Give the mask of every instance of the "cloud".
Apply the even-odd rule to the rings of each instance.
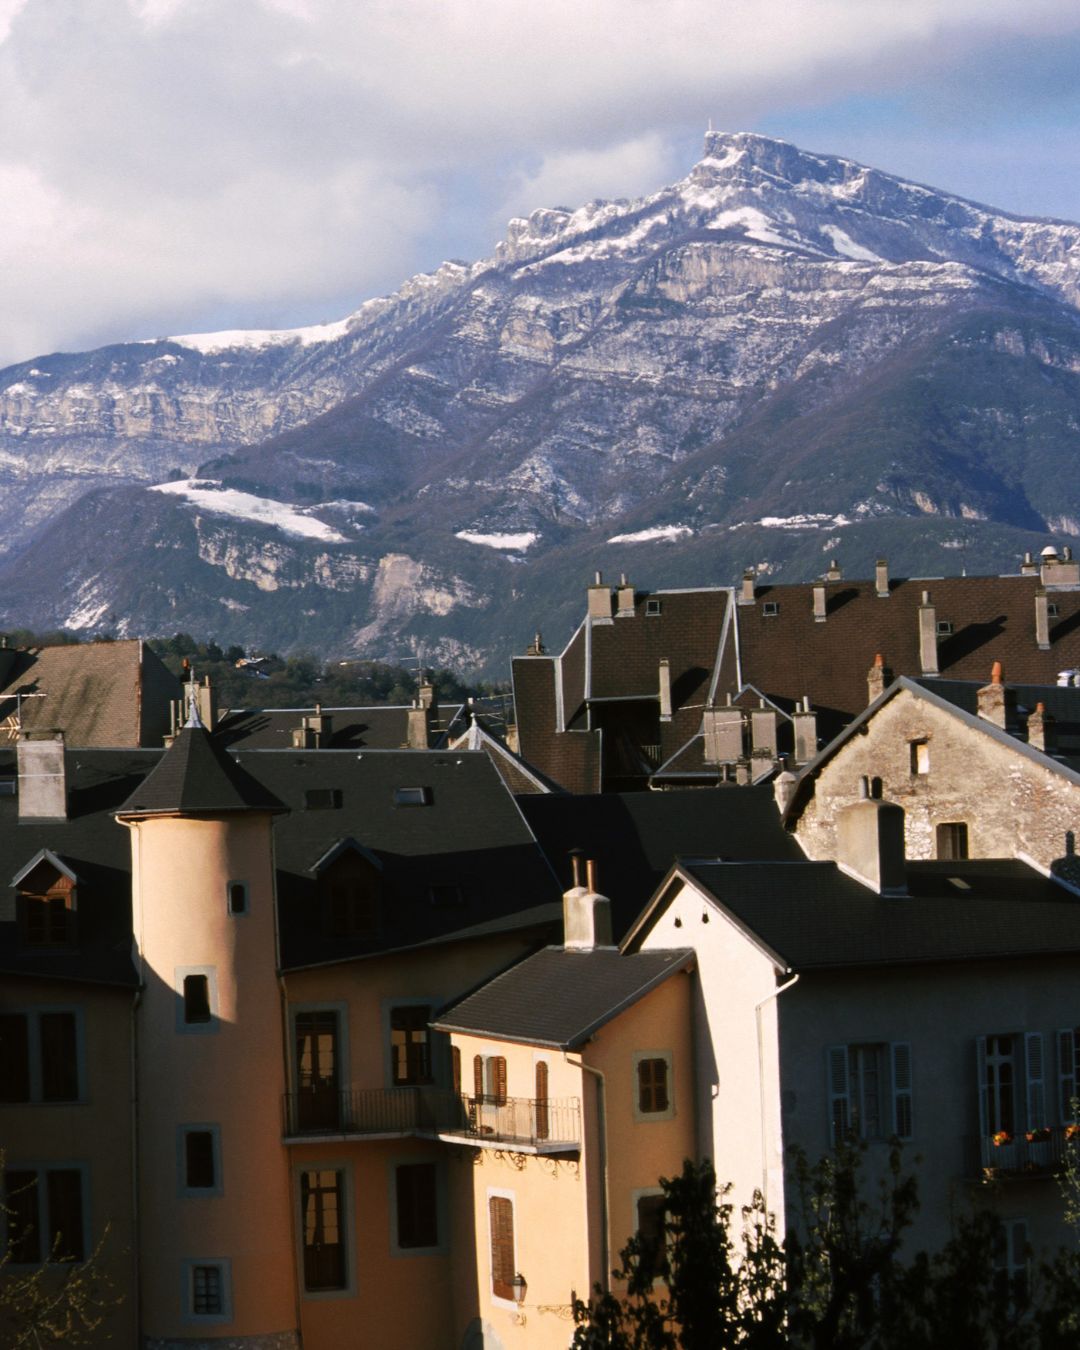
[[[797,113],[880,91],[931,90],[980,54],[1009,72],[1008,102],[1039,86],[1039,58],[1080,34],[1080,13],[1056,0],[949,0],[635,0],[224,0],[0,0],[0,188],[0,265],[6,280],[0,320],[0,364],[52,348],[198,327],[300,323],[334,316],[454,250],[476,256],[491,249],[492,221],[532,207],[648,191],[688,168],[684,148],[710,118],[732,129],[752,127],[783,109]],[[975,80],[953,82],[953,105],[940,114],[953,124],[994,103],[993,90]],[[1057,79],[1056,117],[1062,115],[1069,81]],[[1005,54],[1020,48],[1026,60],[1010,66]],[[907,134],[928,137],[926,118]]]

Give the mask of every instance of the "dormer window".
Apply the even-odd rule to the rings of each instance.
[[[76,939],[77,880],[76,875],[48,850],[44,850],[13,879],[12,884],[17,894],[17,912],[21,937],[25,945],[35,947],[71,947]]]
[[[378,859],[349,840],[340,846],[317,865],[318,888],[324,931],[334,936],[350,938],[364,938],[376,935],[381,927],[383,884],[381,868]]]
[[[939,620],[936,624],[936,632],[939,637],[947,637],[953,635],[954,630],[954,626],[952,622],[947,620]]]
[[[764,617],[774,617],[779,615],[779,602],[771,601],[764,601],[762,607],[762,612]]]
[[[659,616],[662,612],[662,601],[657,598],[647,598],[645,608],[645,616]]]

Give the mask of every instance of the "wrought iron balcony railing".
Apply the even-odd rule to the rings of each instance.
[[[345,1135],[358,1137],[420,1135],[477,1144],[515,1146],[539,1152],[564,1151],[581,1146],[580,1104],[577,1098],[549,1099],[473,1097],[432,1086],[415,1086],[386,1089],[339,1089],[331,1087],[312,1087],[284,1095],[285,1132],[289,1136]]]
[[[1030,1140],[1025,1132],[1006,1135],[983,1136],[978,1139],[980,1175],[986,1179],[1050,1176],[1061,1170],[1065,1160],[1066,1127],[1048,1127],[1032,1131]]]

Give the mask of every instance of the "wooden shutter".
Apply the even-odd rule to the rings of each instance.
[[[492,1290],[495,1297],[513,1300],[513,1281],[515,1272],[514,1257],[513,1206],[511,1199],[492,1195],[489,1199],[489,1217],[491,1249]]]
[[[980,1139],[984,1141],[989,1137],[988,1114],[987,1110],[988,1102],[987,1042],[985,1035],[976,1039],[977,1074],[978,1092],[979,1129]]]
[[[911,1052],[909,1043],[892,1043],[891,1048],[892,1076],[892,1130],[898,1139],[911,1139],[913,1134]]]
[[[502,1056],[496,1056],[491,1059],[492,1073],[492,1083],[494,1099],[497,1105],[504,1105],[507,1100],[507,1065],[506,1058]]]
[[[550,1130],[549,1111],[549,1071],[547,1062],[541,1060],[536,1063],[535,1070],[535,1092],[536,1100],[535,1113],[536,1117],[535,1132],[538,1139],[548,1139]]]
[[[456,1046],[451,1046],[452,1089],[455,1094],[460,1096],[462,1091],[462,1060],[460,1047]]]
[[[834,1146],[840,1143],[846,1136],[850,1129],[849,1081],[848,1068],[848,1051],[847,1046],[841,1045],[828,1048],[828,1089],[830,1120],[830,1144]]]
[[[1076,1094],[1076,1077],[1075,1034],[1072,1028],[1059,1030],[1057,1034],[1058,1048],[1058,1068],[1060,1121],[1064,1124],[1070,1123],[1075,1119],[1071,1103]]]
[[[1043,1040],[1042,1033],[1025,1033],[1024,1037],[1027,1088],[1026,1099],[1026,1122],[1028,1131],[1046,1126],[1047,1118],[1045,1099]]]
[[[481,1101],[484,1096],[484,1064],[483,1057],[478,1054],[474,1056],[473,1064],[474,1078],[473,1086],[474,1090],[474,1097],[477,1101]]]

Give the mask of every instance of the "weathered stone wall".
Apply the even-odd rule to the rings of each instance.
[[[1062,865],[1069,854],[1068,840],[1080,827],[1080,785],[1030,759],[1019,749],[1006,746],[925,700],[902,689],[867,722],[864,734],[855,735],[818,774],[815,792],[797,825],[797,837],[811,859],[834,858],[836,813],[859,799],[860,778],[881,779],[881,797],[902,807],[906,814],[905,847],[909,859],[923,860],[936,858],[936,825],[947,822],[966,822],[970,858],[1010,857],[1023,852],[1043,866]],[[929,772],[912,772],[911,742],[926,740]]]

